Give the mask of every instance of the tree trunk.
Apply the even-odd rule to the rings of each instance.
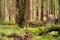
[[[8,3],[8,7],[9,17],[9,21],[13,21],[12,22],[14,21],[15,23],[15,17],[16,19],[15,15],[16,17],[16,0],[9,0]]]
[[[5,21],[9,21],[9,14],[7,6],[8,6],[7,3],[8,5],[8,0],[5,0]]]
[[[60,25],[60,0],[58,0],[59,8],[59,10],[58,19]]]
[[[2,3],[1,8],[2,6],[1,11],[1,20],[4,21],[5,21],[5,0],[1,0],[1,5]]]

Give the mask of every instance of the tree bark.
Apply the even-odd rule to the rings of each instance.
[[[16,17],[16,0],[9,0],[8,3],[8,7],[9,17],[9,21],[13,21],[12,22],[14,21],[15,23],[15,17],[16,19],[15,15]]]

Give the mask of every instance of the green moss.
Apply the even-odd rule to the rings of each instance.
[[[8,21],[10,22],[3,22],[2,25],[16,25],[16,22],[12,22]]]
[[[28,27],[29,32],[33,34],[31,35],[38,35],[40,31],[39,28],[34,28],[30,27],[29,29]]]

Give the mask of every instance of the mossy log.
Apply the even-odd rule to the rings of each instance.
[[[50,32],[54,31],[58,31],[60,34],[60,26],[58,25],[53,25],[50,27],[43,28],[46,30],[42,31],[41,31],[39,35],[41,36]],[[38,28],[41,30],[43,29]]]

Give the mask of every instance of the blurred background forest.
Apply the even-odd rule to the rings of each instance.
[[[3,22],[16,22],[20,24],[24,24],[28,22],[26,21],[30,22],[43,21],[44,21],[44,16],[46,13],[48,14],[52,13],[54,16],[54,20],[56,20],[57,18],[58,22],[56,23],[60,23],[59,21],[60,17],[59,15],[60,11],[60,1],[58,0],[40,0],[36,1],[38,0],[32,0],[34,1],[30,0],[27,1],[25,0],[20,1],[22,0],[0,0],[0,21]],[[47,13],[47,12],[48,12],[49,13]]]
[[[0,40],[60,40],[60,0],[0,0]]]

